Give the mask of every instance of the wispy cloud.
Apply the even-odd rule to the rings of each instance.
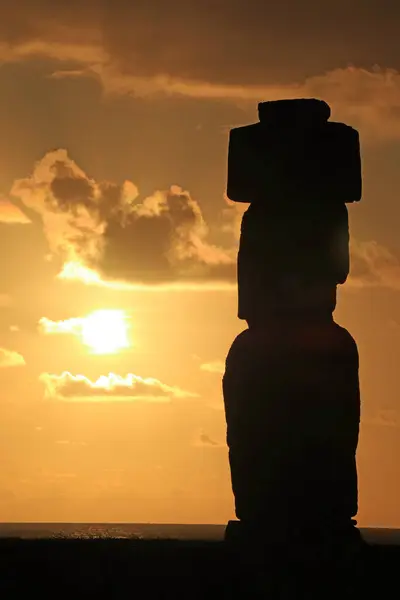
[[[108,309],[94,311],[84,317],[65,319],[67,320],[53,321],[44,317],[39,320],[39,330],[47,335],[62,334],[72,334],[79,338],[83,344],[90,348],[94,352],[98,354],[111,354],[125,350],[131,347],[132,343],[129,338],[130,320],[128,315],[124,310]]]
[[[83,323],[83,318],[71,318],[63,320],[54,321],[43,316],[39,321],[39,332],[50,335],[59,334],[69,334],[80,335],[82,331]]]
[[[399,419],[399,410],[392,408],[393,409],[386,408],[388,409],[381,409],[377,411],[372,415],[361,420],[367,425],[370,425],[380,427],[386,427],[395,428],[399,427],[400,422]]]
[[[21,366],[25,366],[25,360],[23,356],[19,353],[15,351],[3,348],[0,348],[0,368],[4,368]]]
[[[395,290],[400,290],[400,263],[397,257],[392,253],[390,249],[382,245],[375,241],[366,241],[362,242],[352,239],[351,242],[351,267],[350,276],[344,288],[384,287]]]
[[[177,387],[167,385],[154,378],[143,378],[129,372],[125,377],[112,373],[100,377],[94,381],[83,375],[74,375],[68,372],[64,372],[60,374],[42,373],[39,378],[45,388],[45,397],[69,401],[117,401],[128,400],[166,401],[181,398],[197,397],[197,394],[185,391]]]
[[[49,74],[53,79],[70,78],[89,78],[97,80],[106,93],[135,96],[176,96],[252,103],[286,97],[317,97],[326,99],[332,106],[335,118],[347,120],[362,130],[362,137],[369,136],[375,139],[400,139],[400,72],[391,68],[345,66],[342,49],[338,49],[336,41],[321,38],[317,45],[314,37],[310,36],[302,41],[309,50],[305,55],[314,59],[324,39],[324,53],[330,54],[329,43],[332,47],[331,58],[314,67],[298,64],[305,62],[306,56],[299,62],[293,52],[294,35],[302,35],[299,27],[290,36],[292,40],[284,39],[288,34],[286,17],[274,15],[280,22],[281,33],[279,43],[284,45],[284,53],[278,50],[270,55],[268,67],[265,67],[264,49],[255,44],[256,33],[249,38],[249,31],[258,30],[260,39],[266,33],[258,29],[259,24],[255,18],[251,28],[242,28],[239,21],[231,30],[232,22],[224,16],[224,28],[209,37],[209,19],[193,19],[198,9],[192,10],[185,28],[176,29],[179,20],[171,18],[173,10],[164,13],[162,5],[154,12],[130,9],[127,3],[116,9],[110,18],[105,18],[104,7],[97,6],[95,10],[80,8],[67,16],[63,9],[52,9],[52,19],[45,19],[32,2],[25,5],[18,35],[12,33],[19,19],[13,14],[8,23],[5,13],[0,34],[0,63],[20,62],[35,59],[49,60]],[[154,39],[164,31],[169,31],[169,52],[165,53],[152,37],[142,33],[154,30]],[[244,41],[240,44],[230,44],[231,65],[227,65],[226,48],[234,31]],[[207,53],[198,51],[206,35],[210,41],[213,50]],[[320,36],[329,23],[324,20],[318,23],[315,35]],[[351,35],[354,52],[357,40],[365,50],[365,42]],[[285,83],[275,83],[280,80],[279,71],[286,75]],[[351,28],[348,13],[342,26]],[[281,59],[292,51],[293,61]],[[303,78],[300,74],[305,72],[318,74]],[[320,67],[324,64],[329,65],[325,73]],[[78,22],[71,16],[76,13],[80,17]],[[296,68],[290,76],[290,67],[295,65]],[[338,57],[336,63],[332,58],[336,53]],[[371,32],[365,34],[369,40]],[[202,29],[207,21],[207,29]],[[336,64],[341,68],[332,68]]]
[[[215,360],[215,361],[204,363],[200,365],[200,369],[207,372],[219,374],[223,374],[225,370],[225,366],[224,362],[219,360]]]
[[[16,205],[12,203],[8,200],[0,196],[0,223],[11,224],[28,224],[32,222],[29,219]]]

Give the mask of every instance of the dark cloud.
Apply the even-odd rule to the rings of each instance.
[[[140,77],[167,76],[191,80],[245,85],[296,80],[337,67],[346,67],[349,63],[368,68],[376,64],[399,68],[400,64],[397,42],[397,34],[400,21],[400,9],[397,3],[387,0],[353,0],[351,6],[344,0],[339,0],[329,6],[319,0],[284,0],[278,3],[267,3],[262,0],[206,0],[194,3],[183,0],[137,0],[133,3],[129,0],[90,0],[84,3],[72,0],[67,3],[55,3],[48,0],[21,0],[16,4],[3,2],[0,35],[4,41],[11,44],[45,40],[56,43],[88,45],[96,46],[108,55],[120,72]]]
[[[202,430],[198,435],[195,440],[194,445],[199,447],[220,448],[225,448],[226,446],[227,445],[215,440]]]
[[[56,173],[54,178],[51,182],[50,187],[51,194],[46,199],[50,209],[56,212],[71,212],[75,217],[81,207],[85,207],[89,212],[95,210],[94,192],[93,187],[89,181],[82,177],[76,177],[71,169],[70,173],[62,174]]]
[[[68,156],[63,149],[48,154],[37,164],[31,177],[15,182],[11,191],[12,195],[19,198],[26,206],[40,214],[51,251],[60,257],[64,263],[75,263],[94,270],[103,278],[138,284],[143,283],[154,284],[184,281],[193,282],[202,281],[233,280],[235,276],[235,248],[223,249],[208,242],[208,228],[203,218],[199,204],[185,191],[174,185],[168,190],[155,192],[151,197],[141,198],[135,185],[129,181],[119,184],[108,182],[97,182],[89,178]]]
[[[124,282],[130,285],[180,284],[185,285],[236,285],[236,260],[238,225],[242,214],[241,210],[232,209],[226,218],[226,230],[230,230],[231,240],[229,247],[223,248],[211,243],[208,229],[199,204],[189,193],[176,186],[156,192],[149,197],[141,198],[135,185],[128,180],[121,184],[96,181],[87,176],[69,157],[65,150],[58,150],[48,154],[37,163],[31,177],[14,182],[11,192],[27,207],[40,215],[51,252],[62,260],[66,277],[88,281],[85,269],[92,269],[95,275],[93,283]],[[362,241],[351,239],[351,270],[348,284],[356,287],[377,286],[400,289],[400,263],[389,249],[373,241]]]
[[[339,0],[328,7],[318,0],[288,0],[273,4],[257,0],[210,0],[194,4],[181,0],[148,2],[144,0],[133,4],[126,1],[105,15],[108,21],[104,28],[104,44],[111,56],[115,57],[122,72],[146,76],[163,75],[209,82],[247,85],[298,80],[311,75],[353,63],[363,67],[371,67],[376,64],[399,67],[396,37],[400,18],[400,8],[392,2],[353,0],[350,11],[348,2]]]
[[[324,98],[332,105],[334,118],[348,120],[367,134],[386,139],[400,137],[400,56],[398,52],[397,33],[400,22],[400,6],[393,2],[353,0],[350,11],[348,2],[339,0],[328,8],[318,0],[289,0],[271,5],[261,0],[210,0],[195,4],[181,0],[162,1],[94,0],[86,2],[53,3],[48,0],[21,0],[18,5],[8,4],[3,7],[0,28],[0,63],[40,58],[49,60],[49,73],[57,79],[64,77],[89,77],[97,79],[106,92],[136,96],[167,95],[252,102],[285,97],[317,96]]]
[[[232,279],[234,274],[233,261],[233,254],[208,244],[206,240],[207,230],[199,205],[185,192],[173,186],[169,191],[156,193],[152,198],[145,199],[143,204],[137,204],[134,210],[122,219],[109,219],[104,236],[104,251],[102,263],[102,270],[105,275],[123,279],[156,282],[185,278],[193,280],[217,277],[226,278],[226,274],[220,269],[221,265],[227,267]]]

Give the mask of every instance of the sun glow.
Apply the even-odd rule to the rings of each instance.
[[[39,319],[39,330],[43,333],[48,335],[63,334],[70,334],[79,338],[83,344],[89,348],[94,354],[114,354],[132,345],[129,334],[130,326],[128,314],[124,310],[110,309],[101,309],[93,312],[83,317],[76,317],[58,321],[53,321],[45,317]]]
[[[108,280],[102,279],[101,275],[96,271],[77,261],[71,261],[65,263],[56,278],[64,281],[79,282],[89,286],[95,286],[120,291],[151,292],[172,292],[193,291],[200,292],[215,291],[234,292],[236,289],[235,283],[231,281],[193,281],[189,280],[177,281],[173,281],[165,283],[132,283],[124,281]]]
[[[83,343],[90,348],[93,353],[98,354],[113,354],[130,346],[127,318],[123,310],[97,310],[90,314],[82,320],[81,329],[81,338]]]
[[[85,266],[85,265],[76,261],[71,261],[64,264],[61,271],[57,276],[57,278],[63,280],[78,281],[87,285],[94,285],[111,289],[120,290],[130,290],[135,288],[130,284],[125,282],[111,281],[106,281],[94,270]]]

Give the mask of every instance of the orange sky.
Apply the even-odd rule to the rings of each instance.
[[[400,349],[400,242],[398,237],[400,173],[400,69],[397,38],[400,10],[381,0],[349,3],[340,0],[326,12],[319,2],[280,2],[273,10],[254,0],[199,2],[197,9],[183,1],[70,2],[63,7],[46,0],[26,0],[14,5],[1,1],[0,46],[0,384],[0,521],[111,521],[224,522],[233,516],[221,389],[221,368],[230,343],[244,325],[236,319],[235,262],[239,217],[237,210],[224,201],[228,128],[256,120],[257,101],[292,96],[319,96],[331,104],[334,117],[359,128],[363,150],[364,192],[362,203],[351,207],[352,269],[348,283],[340,291],[336,319],[353,333],[359,345],[363,410],[359,453],[360,525],[400,527],[400,495],[396,459],[400,451],[398,358]],[[116,322],[105,312],[108,329],[97,335],[95,310],[120,311]]]

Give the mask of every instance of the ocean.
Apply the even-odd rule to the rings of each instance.
[[[37,539],[131,539],[167,539],[201,541],[223,541],[225,525],[217,524],[161,524],[139,523],[0,523],[0,538]],[[388,545],[400,545],[400,530],[384,528],[359,528],[367,542]]]
[[[161,598],[176,597],[207,598],[211,596],[230,598],[235,596],[254,597],[252,585],[271,583],[276,570],[269,569],[267,563],[259,578],[246,577],[246,571],[240,561],[219,542],[223,537],[225,525],[213,525],[125,523],[0,523],[0,596],[8,600],[36,595],[45,597],[63,592],[65,596],[82,598],[93,597],[125,598],[127,594],[143,589],[147,598]],[[400,542],[399,530],[365,530],[365,537],[383,544],[378,553],[372,552],[373,563],[363,563],[360,578],[358,570],[354,569],[357,590],[351,597],[393,597],[391,588],[395,589],[399,558],[396,547],[386,548],[386,544]],[[303,580],[308,590],[301,597],[326,597],[326,579],[320,578],[311,561],[311,576]],[[330,591],[335,584],[338,591],[334,597],[341,597],[345,591],[342,579],[329,573],[328,584]],[[297,580],[296,572],[291,570],[289,576],[281,579],[278,571],[278,579],[286,585],[295,585]],[[183,543],[143,542],[134,540],[156,540],[176,539]],[[323,593],[310,594],[310,586],[312,591],[322,585]],[[206,544],[214,539],[216,543]],[[298,595],[290,593],[289,598]]]
[[[49,538],[100,539],[165,539],[218,541],[223,540],[225,525],[169,524],[127,523],[0,523],[0,538],[39,539]]]

